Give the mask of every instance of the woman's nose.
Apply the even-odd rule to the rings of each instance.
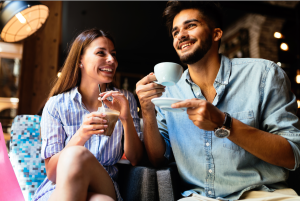
[[[108,54],[107,58],[107,62],[110,63],[114,63],[115,62],[115,58],[110,54]]]

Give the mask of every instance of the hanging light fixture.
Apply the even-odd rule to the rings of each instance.
[[[1,7],[0,19],[1,25],[1,39],[6,42],[16,42],[21,40],[31,35],[39,29],[46,20],[49,14],[49,10],[47,6],[44,5],[39,2],[27,1],[5,1]]]
[[[282,49],[280,50],[287,51],[288,51],[289,47],[287,43],[281,43],[280,48]]]
[[[297,74],[295,79],[297,84],[300,84],[300,69],[297,69]]]

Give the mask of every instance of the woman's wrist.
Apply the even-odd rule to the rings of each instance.
[[[90,137],[86,136],[82,136],[82,135],[79,131],[79,129],[74,135],[72,138],[74,141],[74,145],[81,145],[83,146],[86,142],[87,141],[88,141]]]
[[[126,124],[130,122],[133,122],[133,119],[132,119],[131,115],[126,116],[128,117],[123,118],[119,118],[121,122],[123,125],[123,127],[125,123]]]

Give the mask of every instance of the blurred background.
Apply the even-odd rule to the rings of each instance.
[[[119,64],[116,76],[117,87],[129,90],[135,94],[135,83],[153,70],[154,65],[160,62],[173,62],[180,63],[175,51],[172,46],[172,41],[162,19],[162,13],[166,5],[166,1],[141,2],[137,1],[125,2],[102,2],[91,1],[87,2],[55,1],[40,1],[49,8],[49,16],[41,28],[27,38],[17,42],[9,42],[0,41],[0,119],[6,139],[9,140],[11,123],[14,117],[19,114],[38,114],[44,106],[53,82],[58,76],[67,54],[69,46],[76,35],[86,29],[95,27],[110,31],[116,41],[117,57]],[[300,31],[299,2],[290,1],[246,2],[222,2],[224,31],[220,52],[230,58],[261,58],[273,61],[279,65],[287,74],[291,82],[292,90],[300,101]]]

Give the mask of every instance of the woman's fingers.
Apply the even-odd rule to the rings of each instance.
[[[103,113],[97,112],[93,112],[93,113],[86,115],[85,119],[84,120],[83,124],[87,125],[94,124],[103,124],[107,123],[107,120],[105,118],[106,115]]]
[[[105,100],[109,97],[114,95],[115,94],[123,94],[118,91],[107,91],[109,92],[104,92],[99,94],[102,98],[102,100]]]
[[[104,130],[109,126],[106,124],[92,124],[90,125],[85,125],[84,124],[83,129],[85,132],[94,131]]]

